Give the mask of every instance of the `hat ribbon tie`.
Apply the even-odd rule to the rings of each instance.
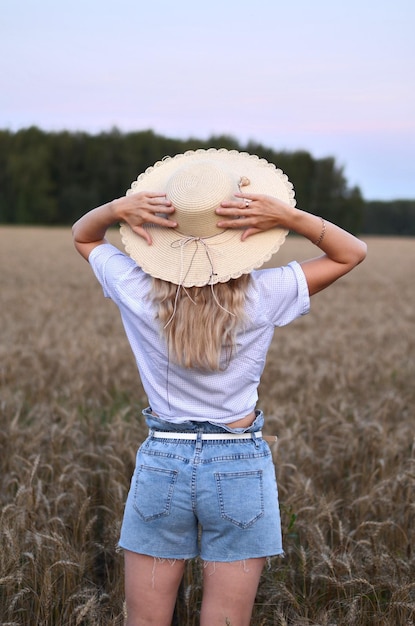
[[[176,247],[179,246],[181,250],[180,261],[180,270],[179,285],[182,285],[190,270],[199,247],[199,243],[203,246],[211,269],[209,280],[207,284],[210,284],[212,279],[215,275],[212,255],[208,244],[205,239],[197,236],[187,236],[172,242],[172,247]],[[196,243],[195,249],[188,268],[186,274],[184,274],[185,269],[184,264],[184,249],[192,243]]]
[[[172,242],[170,246],[175,247],[180,246],[181,253],[180,258],[180,270],[178,286],[176,293],[172,315],[166,323],[164,328],[167,328],[172,321],[176,313],[178,297],[181,289],[183,289],[191,301],[196,304],[189,294],[183,283],[191,267],[197,252],[199,242],[203,247],[210,265],[211,271],[208,283],[210,285],[213,298],[217,305],[223,310],[231,316],[235,316],[235,314],[223,307],[217,299],[214,289],[214,284],[212,280],[215,275],[212,255],[206,240],[200,237],[192,236],[187,236]],[[186,273],[184,275],[184,251],[185,247],[193,243],[197,244],[196,246]]]

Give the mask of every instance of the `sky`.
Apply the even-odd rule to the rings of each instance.
[[[411,0],[250,0],[2,0],[0,10],[0,128],[14,131],[34,125],[46,130],[76,130],[96,133],[116,127],[124,132],[150,129],[167,137],[207,139],[213,135],[230,135],[243,144],[251,140],[278,151],[308,150],[315,158],[332,156],[343,169],[350,186],[359,185],[365,199],[415,199],[415,2]]]

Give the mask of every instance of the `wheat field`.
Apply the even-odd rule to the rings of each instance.
[[[415,412],[415,240],[368,238],[368,259],[355,271],[313,299],[311,314],[276,332],[261,385],[259,406],[267,413],[266,432],[279,435],[279,442],[272,447],[278,477],[284,535],[285,559],[272,559],[262,577],[251,625],[306,626],[407,626],[415,624],[415,453],[414,434]],[[115,547],[137,447],[147,432],[140,413],[146,401],[115,306],[104,297],[87,264],[74,252],[69,229],[18,228],[1,227],[0,451],[1,544],[0,549],[0,623],[4,626],[116,626],[124,623],[122,556]],[[200,562],[189,562],[175,613],[175,624],[197,626],[201,595]],[[291,236],[275,260],[281,263],[315,254],[311,244]]]

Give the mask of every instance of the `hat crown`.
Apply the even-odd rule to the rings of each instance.
[[[174,218],[178,225],[176,230],[185,236],[205,238],[210,237],[223,231],[216,226],[218,218],[214,210],[220,206],[222,201],[231,199],[237,190],[237,185],[235,179],[230,172],[211,163],[203,161],[180,169],[168,180],[165,193],[175,209]]]
[[[273,164],[255,155],[232,150],[208,148],[165,157],[140,174],[127,193],[152,192],[166,195],[175,209],[174,219],[179,225],[174,229],[150,223],[143,226],[150,230],[153,243],[150,247],[146,240],[135,232],[124,222],[121,226],[121,236],[126,250],[146,274],[185,287],[211,285],[237,278],[260,267],[275,254],[284,241],[288,231],[278,227],[260,232],[241,241],[241,228],[219,230],[216,225],[220,218],[214,212],[224,200],[234,200],[236,192],[268,195],[295,206],[294,190],[286,175]]]

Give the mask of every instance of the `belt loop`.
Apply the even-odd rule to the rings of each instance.
[[[260,438],[256,436],[256,432],[252,432],[251,435],[251,439],[252,439],[254,443],[256,448],[260,447],[259,446],[259,440]]]
[[[196,445],[197,449],[200,449],[202,446],[202,442],[203,428],[199,427],[198,426],[196,435],[197,433]]]

